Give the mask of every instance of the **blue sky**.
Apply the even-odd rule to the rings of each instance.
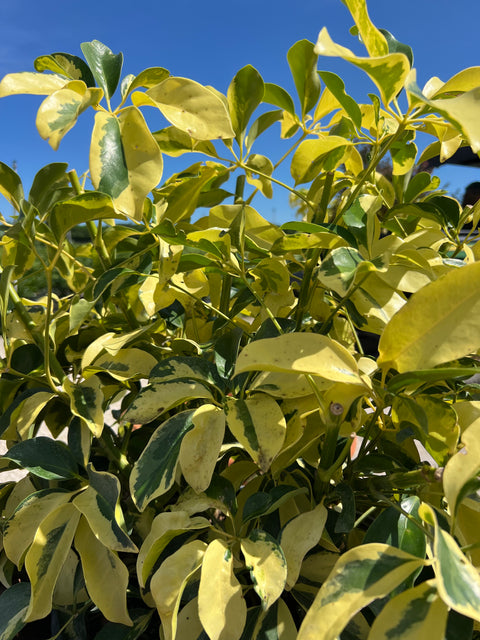
[[[296,3],[283,0],[244,0],[234,3],[217,0],[192,1],[178,0],[165,1],[85,0],[80,3],[60,3],[49,0],[2,0],[0,6],[0,77],[9,72],[33,70],[33,60],[40,55],[61,51],[81,55],[80,42],[99,39],[115,52],[124,51],[124,75],[153,66],[164,66],[174,75],[185,76],[225,92],[236,71],[248,63],[254,65],[266,81],[282,85],[294,95],[294,89],[286,58],[288,48],[303,37],[315,42],[321,27],[326,26],[334,40],[360,53],[362,49],[348,31],[353,21],[341,0],[306,0]],[[376,26],[388,29],[399,40],[412,46],[420,87],[433,75],[445,80],[464,68],[480,65],[480,53],[478,47],[478,26],[480,22],[480,3],[476,0],[369,0],[368,5],[370,15]],[[91,117],[84,113],[74,129],[66,135],[56,153],[37,134],[34,117],[42,99],[38,96],[14,96],[0,99],[0,160],[10,165],[15,161],[27,191],[37,170],[49,162],[67,162],[80,173],[87,169]],[[319,68],[341,74],[350,94],[361,102],[374,88],[366,76],[343,61],[327,58],[319,60]],[[459,197],[469,182],[480,179],[480,169],[468,169],[449,165],[437,170],[443,185]],[[263,215],[278,222],[284,222],[292,213],[282,199],[262,200],[255,201],[255,205]],[[8,206],[0,198],[0,211],[8,215]],[[280,149],[271,159],[275,161],[281,153]]]

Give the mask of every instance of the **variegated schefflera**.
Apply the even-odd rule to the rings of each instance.
[[[447,160],[461,145],[480,151],[480,67],[470,67],[444,82],[435,77],[419,89],[410,48],[371,23],[364,0],[345,0],[365,52],[361,55],[334,42],[325,28],[314,43],[302,39],[286,55],[296,94],[267,81],[250,64],[237,71],[225,94],[156,66],[121,79],[123,57],[96,40],[82,44],[83,57],[58,52],[36,58],[35,71],[8,75],[0,81],[0,97],[21,94],[45,95],[37,114],[37,129],[55,150],[86,109],[95,110],[88,175],[81,179],[60,162],[39,170],[27,197],[18,174],[0,162],[0,191],[16,211],[15,219],[5,219],[0,246],[0,319],[4,350],[0,380],[0,435],[5,445],[0,471],[22,470],[22,477],[0,485],[2,540],[0,559],[0,640],[11,640],[44,620],[49,637],[185,640],[401,640],[470,640],[480,621],[479,543],[480,399],[476,378],[480,337],[479,205],[461,207],[422,166],[435,155]],[[318,70],[318,58],[338,57],[364,71],[377,89],[366,104],[356,103],[337,74]],[[259,213],[263,197],[271,199],[274,188],[286,189],[301,217],[278,226]],[[284,149],[279,160],[261,153],[262,134],[278,124]],[[195,163],[163,180],[164,159],[195,153]],[[166,118],[166,127],[152,132],[144,114],[148,106]],[[419,153],[415,140],[419,130],[435,140]],[[293,184],[286,183],[277,169],[288,160]],[[380,172],[385,157],[392,162],[387,176]]]

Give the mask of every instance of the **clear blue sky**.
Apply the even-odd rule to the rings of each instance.
[[[320,28],[326,26],[334,40],[359,52],[363,50],[348,31],[353,22],[341,0],[306,0],[297,3],[284,0],[243,0],[235,3],[217,0],[192,1],[136,0],[85,0],[79,3],[60,3],[49,0],[0,0],[0,77],[9,72],[33,71],[33,60],[40,55],[61,51],[81,55],[80,42],[99,39],[115,52],[124,51],[124,75],[153,66],[164,66],[174,75],[188,77],[226,92],[229,82],[238,69],[247,64],[255,66],[266,81],[282,85],[294,95],[294,89],[286,59],[287,49],[302,37],[315,42]],[[400,40],[412,46],[420,87],[433,75],[445,80],[464,68],[480,65],[480,53],[478,47],[478,26],[480,22],[480,0],[370,0],[367,7],[376,26],[388,29]],[[66,135],[56,153],[38,135],[35,126],[36,111],[43,98],[39,96],[14,96],[0,99],[0,160],[10,165],[15,161],[27,191],[37,170],[49,162],[67,162],[80,173],[88,169],[88,150],[91,119],[84,113],[74,129]],[[321,57],[318,68],[336,72],[344,78],[348,92],[361,102],[374,89],[367,77],[344,62]],[[468,182],[480,179],[480,169],[468,169],[449,165],[437,170],[443,185],[459,197]],[[283,222],[292,212],[280,201],[255,200],[255,206],[267,217]],[[9,214],[4,200],[0,198],[0,211]]]

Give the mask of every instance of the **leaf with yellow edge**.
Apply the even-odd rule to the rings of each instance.
[[[225,428],[225,414],[220,408],[210,404],[205,404],[195,410],[192,416],[193,429],[185,434],[180,447],[179,460],[183,475],[190,486],[198,493],[205,491],[210,484],[223,440]]]
[[[163,562],[153,576],[150,584],[151,592],[157,608],[162,624],[162,629],[165,640],[175,640],[177,628],[177,617],[182,595],[188,581],[201,565],[208,545],[198,539],[184,545]],[[209,604],[211,610],[217,610],[219,603],[211,600]],[[213,601],[216,606],[212,606]]]
[[[136,564],[139,583],[142,588],[144,588],[151,571],[162,552],[172,539],[184,531],[193,530],[209,527],[210,523],[207,519],[199,516],[195,517],[190,517],[186,511],[163,512],[157,515],[152,522],[151,529],[144,541],[139,551]]]
[[[38,528],[47,515],[63,504],[68,502],[72,494],[61,489],[45,489],[33,493],[23,500],[9,519],[5,522],[3,530],[3,547],[6,555],[16,566],[20,568],[25,553],[33,541]]]
[[[262,601],[262,605],[265,610],[269,609],[272,604],[277,601],[284,589],[287,576],[287,569],[286,560],[282,549],[273,537],[264,531],[255,529],[248,538],[243,538],[240,542],[242,552],[247,566],[250,570],[255,590]]]
[[[297,184],[311,181],[320,171],[323,157],[334,149],[345,148],[349,147],[352,143],[343,137],[332,135],[328,136],[324,135],[316,139],[306,140],[300,143],[294,154],[291,164],[291,174]]]
[[[386,106],[399,93],[404,86],[410,71],[410,64],[407,56],[402,53],[388,53],[388,44],[384,54],[377,54],[371,57],[358,57],[349,49],[333,42],[326,28],[323,28],[319,34],[315,48],[315,54],[333,57],[340,57],[365,71],[379,89],[382,100]],[[373,38],[369,38],[373,51],[375,47]],[[380,33],[381,38],[386,42]]]
[[[355,359],[340,343],[324,335],[309,333],[290,333],[276,337],[257,340],[248,344],[242,351],[237,359],[235,375],[246,371],[270,371],[303,373],[321,377],[331,381],[353,383],[362,383]]]
[[[84,377],[87,378],[97,372],[103,372],[107,373],[115,379],[120,381],[129,380],[133,378],[148,378],[151,371],[157,363],[157,359],[152,355],[144,350],[136,348],[122,349],[115,355],[104,354],[97,358],[93,363],[83,370]]]
[[[273,460],[282,448],[286,433],[286,421],[282,411],[275,400],[265,394],[257,393],[244,400],[228,399],[226,406],[227,423],[230,430],[239,443],[243,446],[262,471],[267,472]]]
[[[429,524],[434,525],[435,535],[431,552],[433,568],[437,579],[436,585],[440,596],[445,604],[462,615],[480,622],[480,577],[478,571],[467,559],[460,549],[454,538],[440,527],[434,509],[424,502],[419,509],[419,515]]]
[[[217,539],[210,543],[205,553],[202,566],[198,598],[199,616],[203,627],[211,640],[239,640],[246,622],[247,607],[242,595],[242,588],[233,571],[233,554],[224,541]]]
[[[85,490],[79,493],[72,502],[77,509],[84,515],[96,537],[109,549],[121,552],[136,552],[137,548],[123,529],[120,524],[118,515],[120,490],[120,483],[117,477],[107,472],[97,472],[89,462],[87,469],[90,483]]]
[[[300,628],[297,640],[336,640],[349,621],[356,613],[376,599],[384,597],[390,593],[418,568],[424,565],[425,561],[405,552],[385,544],[372,543],[355,547],[340,557],[330,575],[319,591]]]
[[[43,95],[48,95],[64,87],[68,82],[68,80],[57,75],[31,72],[19,72],[5,75],[0,83],[0,97],[22,94]]]
[[[480,347],[480,262],[454,269],[424,287],[413,295],[401,309],[395,314],[387,325],[380,339],[378,363],[383,369],[394,368],[400,373],[430,368],[477,351]]]
[[[370,640],[416,640],[429,637],[437,639],[444,638],[448,614],[448,607],[439,596],[435,585],[435,581],[431,580],[403,592],[388,602],[375,620],[368,638]]]
[[[229,139],[235,136],[227,109],[222,99],[212,90],[190,79],[171,76],[147,91],[146,95],[157,106],[168,121],[179,129],[184,131],[197,140]]]
[[[25,558],[25,567],[32,586],[31,600],[26,615],[26,621],[38,620],[48,615],[52,607],[52,595],[59,574],[68,554],[76,530],[80,515],[73,505],[69,503],[62,505],[47,515],[37,530],[32,544]]]
[[[100,437],[103,430],[104,424],[103,402],[104,398],[100,379],[95,374],[88,379],[75,384],[65,377],[63,385],[65,391],[70,399],[72,413],[80,418],[88,427],[96,438]]]
[[[446,82],[441,84],[434,92],[428,95],[429,98],[438,98],[445,94],[456,94],[466,92],[476,88],[480,86],[480,66],[466,68],[465,69],[456,74]]]
[[[40,136],[47,141],[53,149],[57,150],[62,139],[69,130],[73,128],[79,115],[90,106],[96,106],[104,96],[102,90],[97,88],[88,89],[83,81],[76,80],[70,82],[63,88],[56,91],[48,96],[42,103],[37,113],[36,124]]]
[[[288,522],[282,531],[280,539],[280,545],[284,554],[287,564],[286,588],[291,589],[297,581],[305,554],[316,545],[320,542],[327,517],[327,510],[323,504],[319,504],[312,510],[300,514]]]
[[[100,610],[107,620],[121,624],[131,626],[132,622],[127,610],[126,599],[129,576],[128,570],[124,563],[119,559],[117,554],[106,547],[99,541],[90,528],[85,518],[82,517],[75,536],[75,547],[80,555],[85,582],[88,593],[91,599]]]
[[[454,516],[458,508],[464,497],[469,493],[468,488],[469,483],[476,478],[480,471],[480,419],[478,419],[472,424],[462,433],[461,440],[463,446],[447,463],[444,470],[443,479],[443,485],[445,494],[452,516]]]

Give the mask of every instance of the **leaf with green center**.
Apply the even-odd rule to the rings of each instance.
[[[75,478],[78,472],[77,464],[67,446],[63,443],[44,436],[38,436],[38,437],[15,444],[5,453],[3,457],[14,462],[22,468],[26,469],[35,475],[39,477],[51,480]]]
[[[123,53],[115,54],[105,45],[96,39],[90,42],[85,42],[81,44],[81,49],[84,55],[96,81],[103,90],[108,100],[113,96],[117,87],[120,77],[123,61]]]
[[[33,542],[25,558],[25,566],[32,588],[30,603],[26,615],[26,621],[38,620],[48,615],[52,608],[52,595],[58,577],[70,549],[80,516],[80,514],[71,503],[60,506],[49,514],[42,522],[37,531]]]
[[[116,214],[110,197],[104,193],[94,192],[89,192],[75,197],[66,201],[55,204],[50,215],[50,222],[52,230],[55,234],[58,240],[63,240],[68,232],[77,225],[80,225],[92,220],[119,218],[124,219]]]
[[[435,535],[433,546],[433,567],[437,580],[437,586],[438,592],[445,604],[464,616],[480,622],[480,577],[477,570],[467,559],[461,551],[453,537],[439,526],[435,511],[425,503],[421,505],[420,516],[429,524],[434,525]]]
[[[242,522],[245,523],[253,519],[262,517],[274,512],[280,508],[280,506],[292,498],[307,492],[306,487],[298,488],[293,486],[280,484],[272,488],[268,493],[264,492],[257,492],[248,497],[245,503],[242,514]]]
[[[20,582],[14,584],[3,592],[0,597],[0,640],[13,640],[25,625],[25,617],[29,605],[31,590],[29,582]]]
[[[74,55],[59,52],[47,55],[43,55],[36,58],[34,62],[34,66],[37,72],[48,71],[64,76],[69,79],[74,80],[81,80],[89,87],[95,87],[95,81],[91,72],[85,61]]]
[[[414,294],[401,309],[397,312],[386,326],[380,339],[378,364],[383,368],[394,368],[400,373],[433,367],[477,351],[480,347],[480,263],[472,263],[453,270],[433,281]]]
[[[96,438],[101,436],[104,425],[104,418],[103,405],[104,397],[102,389],[102,384],[98,376],[94,375],[76,384],[66,378],[64,381],[64,389],[70,400],[70,405],[72,413],[80,418],[86,424]]]
[[[384,104],[388,105],[404,86],[410,71],[410,64],[406,55],[402,53],[389,53],[385,38],[378,32],[386,47],[382,54],[377,53],[374,57],[367,58],[355,56],[352,51],[333,42],[326,28],[323,28],[319,35],[315,48],[315,54],[333,57],[340,57],[360,68],[367,73],[378,88]]]
[[[109,549],[120,552],[137,552],[136,547],[120,525],[117,516],[117,511],[119,507],[120,485],[118,478],[108,472],[96,472],[90,462],[87,468],[90,483],[88,487],[76,496],[72,502],[87,520],[91,529],[100,542]]]
[[[180,448],[184,435],[194,427],[192,419],[195,410],[190,410],[178,413],[166,420],[153,434],[133,468],[130,477],[130,491],[137,508],[142,512],[149,502],[155,498],[167,492],[174,483]]]
[[[258,393],[244,400],[228,399],[226,407],[227,426],[237,440],[246,450],[263,472],[268,470],[273,460],[282,448],[285,439],[286,429],[286,423],[284,415],[276,401],[268,395]]]
[[[388,602],[374,621],[368,640],[415,640],[426,637],[443,639],[447,623],[448,607],[439,596],[433,580],[424,582],[417,586],[403,592]]]
[[[255,590],[261,599],[264,610],[269,609],[272,604],[277,601],[283,591],[287,576],[287,567],[285,557],[281,548],[273,537],[264,531],[255,528],[248,538],[241,539],[240,546],[251,575]]]
[[[122,417],[122,423],[129,422],[137,424],[145,424],[154,420],[167,411],[189,400],[198,399],[213,400],[212,395],[208,388],[199,382],[187,379],[171,380],[164,382],[157,382],[155,381],[140,392]]]
[[[233,128],[237,142],[241,144],[243,140],[248,123],[255,110],[261,103],[264,95],[264,85],[262,77],[254,67],[247,65],[237,72],[229,86],[227,93],[227,100]]]
[[[420,567],[424,565],[425,561],[400,550],[380,543],[356,546],[341,556],[329,576],[320,589],[313,603],[303,621],[298,634],[298,640],[336,640],[352,616],[375,600],[386,596]]]

